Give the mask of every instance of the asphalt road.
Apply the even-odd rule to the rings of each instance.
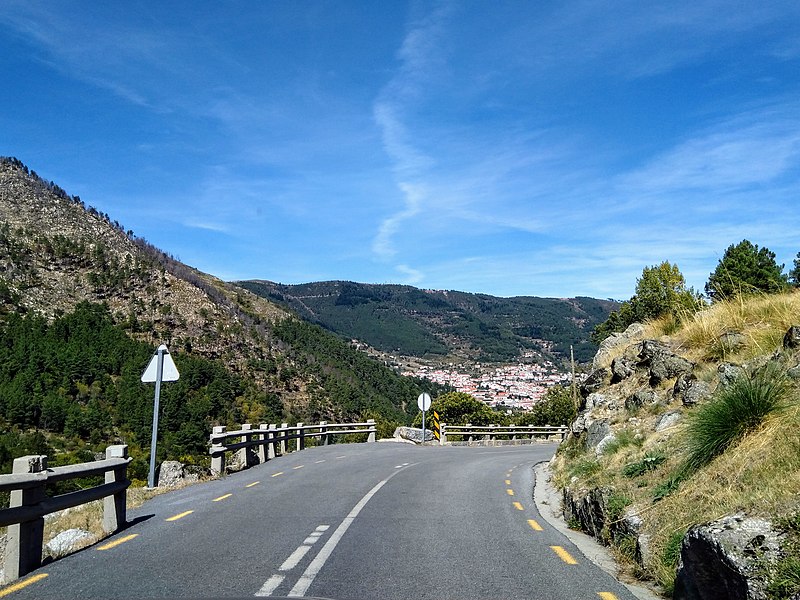
[[[532,501],[533,465],[551,457],[556,446],[548,444],[497,448],[429,447],[379,443],[312,448],[218,480],[161,495],[129,514],[127,529],[89,548],[46,565],[20,581],[27,586],[7,594],[6,598],[239,598],[274,595],[334,598],[338,600],[395,599],[633,599],[632,595],[614,579],[588,561],[563,535],[550,527],[538,513]]]

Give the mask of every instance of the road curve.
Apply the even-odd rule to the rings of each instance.
[[[323,597],[343,600],[428,598],[433,599],[634,599],[624,587],[586,559],[563,535],[549,526],[536,511],[532,498],[534,464],[551,458],[556,445],[542,444],[508,447],[423,447],[389,443],[328,446],[308,449],[217,480],[158,496],[129,514],[130,525],[116,535],[82,551],[46,565],[19,582],[22,586],[0,589],[5,598],[235,598],[277,596]]]

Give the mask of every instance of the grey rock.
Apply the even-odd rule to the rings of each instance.
[[[601,441],[608,436],[611,432],[610,426],[608,420],[600,420],[590,423],[592,424],[587,424],[587,433],[586,444],[588,448],[596,448]]]
[[[725,362],[719,364],[718,368],[719,384],[723,387],[730,385],[732,382],[746,374],[746,372],[744,368],[738,365],[731,363]]]
[[[673,391],[673,398],[680,399],[684,406],[693,406],[710,397],[713,391],[710,385],[698,379],[692,374],[682,374],[677,378]]]
[[[787,372],[788,376],[794,379],[800,379],[800,365],[798,365],[788,369]]]
[[[796,349],[800,348],[800,326],[794,325],[789,328],[785,335],[783,339],[783,347],[786,349]]]
[[[635,361],[626,356],[622,356],[614,359],[611,364],[611,368],[612,376],[611,383],[617,383],[630,377],[635,373],[636,363]]]
[[[661,432],[675,425],[682,419],[682,415],[680,411],[669,411],[659,416],[655,424],[655,432]]]
[[[82,543],[93,538],[92,534],[87,531],[79,529],[69,529],[58,534],[46,544],[46,548],[49,554],[56,557],[63,556],[73,551]]]
[[[769,521],[759,518],[750,518],[743,515],[734,515],[706,524],[692,527],[683,539],[680,560],[675,585],[674,598],[680,600],[725,600],[733,598],[760,600],[767,599],[765,573],[767,565],[774,564],[780,559],[783,535],[773,529]]]
[[[564,517],[567,522],[577,524],[582,531],[599,539],[604,536],[604,528],[607,522],[606,499],[611,490],[600,488],[574,490],[566,486],[563,491],[563,497]]]
[[[161,463],[159,471],[157,485],[159,487],[174,487],[186,483],[195,482],[199,480],[199,475],[194,469],[190,468],[178,461],[165,461]],[[231,470],[238,470],[235,464],[231,464]]]
[[[694,364],[690,361],[673,353],[666,345],[654,340],[643,340],[639,356],[641,364],[649,368],[650,381],[651,385],[656,385],[665,380],[692,372]]]
[[[633,323],[622,333],[616,333],[611,335],[602,342],[593,360],[592,368],[595,370],[609,367],[612,360],[611,356],[615,353],[616,350],[631,343],[635,340],[643,337],[645,328],[641,323]]]
[[[607,405],[609,401],[608,397],[606,395],[596,392],[594,392],[587,397],[585,403],[585,410],[590,410],[597,407],[601,407]]]
[[[635,391],[634,394],[625,400],[625,408],[629,410],[634,410],[642,407],[648,404],[652,404],[658,400],[656,394],[652,389],[646,388]]]
[[[586,417],[583,415],[579,415],[576,419],[571,426],[571,430],[573,434],[578,435],[582,433],[582,432],[586,430]]]
[[[602,455],[607,447],[615,442],[617,438],[613,433],[609,433],[609,434],[602,438],[598,443],[595,448],[595,452],[597,456]]]
[[[422,443],[423,439],[423,432],[421,428],[399,427],[394,431],[394,437],[412,441],[416,443]],[[432,431],[427,429],[425,431],[425,441],[428,442],[435,439]]]
[[[610,373],[607,368],[601,368],[595,370],[590,373],[581,385],[580,388],[581,393],[584,399],[588,397],[590,394],[599,390],[608,382]]]

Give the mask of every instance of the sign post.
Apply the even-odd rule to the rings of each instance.
[[[150,463],[148,478],[148,488],[155,488],[155,469],[156,449],[160,396],[161,381],[178,381],[179,373],[166,345],[162,344],[158,348],[141,378],[142,383],[150,383],[155,382],[155,387],[153,421],[151,444]]]
[[[425,427],[426,413],[431,405],[431,397],[428,393],[424,392],[418,396],[418,406],[422,413],[422,445],[425,446],[426,436],[426,431]]]

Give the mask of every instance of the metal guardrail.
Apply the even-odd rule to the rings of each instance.
[[[444,445],[448,443],[447,436],[460,435],[468,442],[476,441],[476,437],[481,441],[494,441],[500,436],[506,437],[513,441],[523,438],[529,439],[540,437],[560,436],[561,440],[565,438],[569,430],[566,426],[561,427],[541,426],[520,426],[516,425],[508,426],[491,425],[487,426],[475,426],[468,424],[464,426],[458,426],[441,423],[439,444]]]
[[[215,426],[210,436],[211,471],[213,476],[224,473],[226,464],[226,452],[238,451],[237,462],[244,467],[253,466],[287,453],[287,441],[296,440],[296,451],[301,450],[305,448],[307,438],[320,438],[323,445],[328,445],[332,435],[338,435],[364,433],[368,434],[367,442],[375,442],[377,430],[375,420],[370,419],[363,423],[352,423],[334,424],[323,421],[315,425],[306,425],[302,423],[293,426],[283,423],[278,428],[276,424],[261,424],[256,429],[250,424],[243,424],[239,430],[230,431],[224,426]]]
[[[41,566],[45,515],[100,499],[104,499],[103,530],[107,533],[113,533],[126,524],[126,490],[131,483],[127,478],[127,468],[130,461],[127,444],[107,447],[105,460],[51,468],[47,468],[47,455],[25,456],[14,460],[12,474],[0,474],[0,491],[10,491],[9,508],[0,509],[0,526],[8,526],[4,566],[4,582],[11,582]],[[50,497],[47,496],[45,486],[50,483],[103,474],[106,483],[94,487]]]

